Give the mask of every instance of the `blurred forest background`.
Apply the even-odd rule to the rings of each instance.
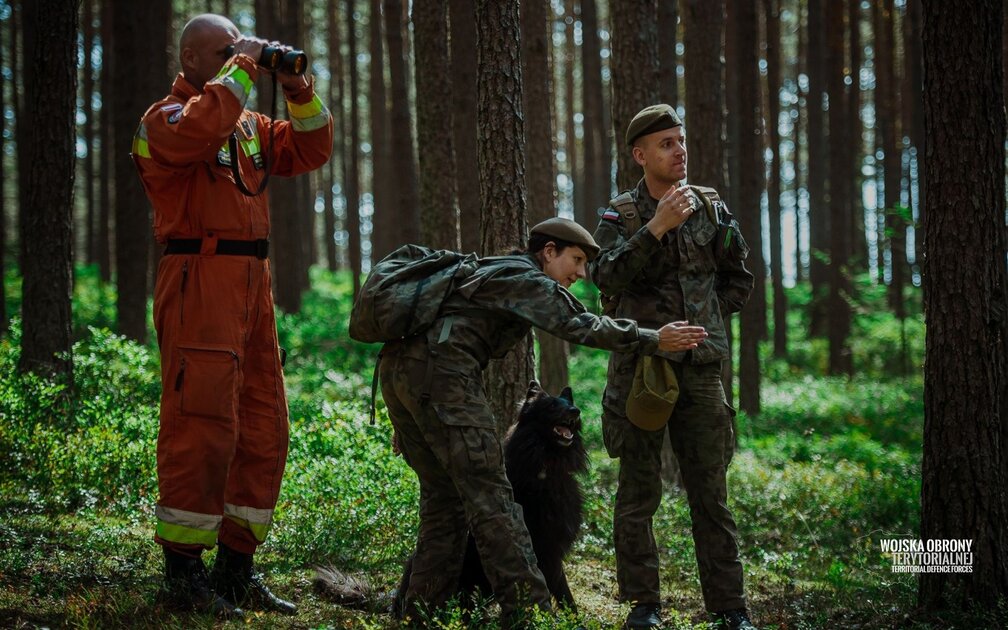
[[[159,563],[150,539],[159,376],[149,310],[160,247],[152,240],[150,209],[128,153],[144,109],[167,93],[178,70],[177,39],[186,20],[201,12],[223,13],[245,33],[300,46],[309,54],[315,87],[336,118],[334,152],[327,166],[303,177],[271,180],[272,262],[282,344],[287,348],[293,446],[274,537],[265,548],[267,565],[283,575],[313,626],[386,627],[387,617],[343,612],[310,591],[311,565],[334,562],[390,586],[414,538],[417,492],[411,472],[389,449],[387,424],[365,425],[374,348],[350,342],[344,329],[352,298],[372,263],[407,241],[492,255],[523,245],[529,225],[554,215],[573,218],[593,232],[602,206],[641,177],[621,138],[633,113],[657,101],[676,106],[687,128],[690,183],[716,187],[742,225],[757,283],[752,299],[733,323],[734,356],[725,368],[725,386],[739,408],[738,449],[730,481],[756,620],[780,627],[996,626],[1008,617],[1008,328],[1006,282],[1004,67],[1008,46],[1002,1],[951,3],[915,0],[404,0],[0,0],[0,321],[0,418],[0,512],[0,623],[97,626],[165,623],[152,600]],[[540,335],[494,367],[486,380],[502,426],[534,373],[554,393],[570,382],[584,411],[591,456],[588,524],[568,572],[589,623],[609,628],[625,614],[615,601],[610,516],[615,467],[604,455],[597,420],[606,356]],[[669,496],[657,518],[674,627],[690,627],[702,618],[687,515],[669,462]],[[877,540],[890,537],[973,538],[977,555],[971,576],[892,574]],[[268,113],[274,94],[264,72],[249,106]],[[586,284],[577,293],[590,308],[598,309],[596,290]]]

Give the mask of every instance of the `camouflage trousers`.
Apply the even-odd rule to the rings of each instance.
[[[456,593],[469,531],[473,534],[485,571],[506,620],[520,615],[522,609],[531,604],[550,610],[550,594],[539,569],[520,506],[514,502],[512,488],[506,476],[501,442],[495,431],[494,417],[486,402],[479,374],[465,374],[435,365],[429,375],[427,361],[393,352],[386,352],[380,367],[382,393],[405,460],[418,476],[420,487],[420,525],[409,588],[405,596],[405,614],[415,616],[419,604],[431,610],[441,606]],[[428,378],[432,381],[430,400],[422,402],[421,395]]]
[[[613,354],[610,359],[608,381],[603,400],[603,436],[609,456],[620,459],[619,477],[614,510],[614,538],[620,599],[625,601],[660,602],[658,551],[654,537],[652,520],[662,498],[661,451],[667,435],[678,461],[690,511],[694,544],[700,582],[707,611],[718,612],[745,607],[742,564],[739,560],[736,525],[727,505],[726,471],[734,450],[732,423],[734,412],[726,401],[720,378],[720,362],[698,365],[673,362],[680,389],[679,398],[666,428],[656,431],[645,431],[631,424],[625,414],[625,400],[631,388],[636,362],[636,355]]]

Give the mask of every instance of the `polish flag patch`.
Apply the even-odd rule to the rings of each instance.
[[[601,217],[603,220],[618,221],[619,219],[619,214],[615,209],[609,208],[603,212]]]

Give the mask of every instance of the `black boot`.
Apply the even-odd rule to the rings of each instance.
[[[660,604],[656,603],[638,603],[633,608],[628,615],[623,626],[624,630],[630,630],[656,628],[660,627],[662,623],[660,615]]]
[[[758,630],[749,620],[747,609],[743,608],[713,614],[712,618],[715,628],[727,630]]]
[[[274,595],[265,584],[262,575],[253,570],[253,554],[243,554],[219,542],[217,556],[210,576],[215,592],[237,606],[253,610],[270,611],[291,615],[295,614],[297,609],[295,605]]]
[[[186,556],[163,547],[165,558],[164,581],[157,597],[159,603],[169,609],[184,612],[195,612],[210,613],[221,619],[243,619],[243,611],[228,601],[218,596],[210,587],[207,570],[201,558]]]

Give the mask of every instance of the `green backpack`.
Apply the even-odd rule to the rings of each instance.
[[[400,247],[374,265],[359,292],[351,313],[349,328],[349,337],[362,342],[388,342],[412,336],[429,328],[438,317],[441,307],[453,287],[456,276],[463,277],[472,273],[479,264],[476,254],[466,254],[445,250],[435,250],[411,244]]]

